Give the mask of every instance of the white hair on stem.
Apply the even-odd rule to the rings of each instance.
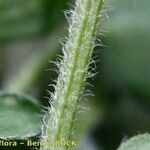
[[[96,67],[94,63],[94,68],[90,68],[90,64],[95,62],[93,60],[91,61],[92,54],[95,46],[100,45],[96,42],[96,38],[99,33],[99,27],[101,18],[104,11],[102,7],[104,0],[76,0],[76,4],[73,10],[69,11],[65,11],[65,15],[67,18],[69,24],[68,33],[68,38],[65,37],[65,42],[61,42],[62,44],[62,50],[63,56],[58,58],[56,65],[60,71],[57,71],[58,75],[57,82],[56,80],[56,85],[54,85],[55,92],[51,94],[50,99],[50,107],[48,107],[48,112],[45,113],[43,126],[42,129],[42,136],[41,140],[54,142],[57,141],[62,141],[73,140],[74,132],[75,131],[74,126],[76,120],[78,120],[78,114],[84,110],[86,110],[82,105],[81,101],[83,96],[89,94],[89,91],[84,93],[84,90],[86,83],[87,78],[91,78],[97,74],[92,72],[95,72]],[[67,146],[64,147],[50,146],[45,145],[41,147],[41,150],[60,150],[58,149],[64,150],[71,149]],[[91,71],[88,73],[89,69]]]

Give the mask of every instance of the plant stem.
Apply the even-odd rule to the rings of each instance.
[[[68,39],[62,49],[64,55],[63,58],[58,65],[59,70],[59,74],[55,88],[55,92],[51,98],[52,102],[47,115],[46,128],[43,132],[43,137],[48,141],[63,141],[72,140],[73,136],[74,127],[75,121],[80,110],[81,102],[81,98],[83,94],[85,84],[89,67],[90,61],[95,44],[96,35],[97,33],[100,19],[99,16],[102,9],[103,0],[76,0],[76,6],[74,11],[72,11],[71,18],[71,22],[69,28],[69,34]],[[57,149],[57,147],[42,146],[41,149],[48,150]],[[68,149],[71,147],[66,146],[61,149]]]

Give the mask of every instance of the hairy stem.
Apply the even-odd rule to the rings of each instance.
[[[75,10],[71,12],[69,31],[69,33],[67,41],[64,45],[62,49],[63,53],[63,59],[57,64],[59,69],[59,74],[55,88],[55,93],[51,95],[51,106],[48,111],[46,118],[46,130],[43,131],[43,137],[48,141],[65,141],[73,139],[73,134],[75,121],[77,118],[78,112],[82,109],[80,103],[81,105],[81,97],[82,97],[86,80],[89,66],[92,53],[95,45],[95,41],[97,33],[100,20],[100,13],[102,9],[103,0],[77,0]],[[55,147],[42,146],[41,149],[48,150],[57,149],[59,148]],[[61,149],[69,149],[69,146],[65,145],[64,147],[61,147]]]

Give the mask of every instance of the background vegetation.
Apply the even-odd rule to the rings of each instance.
[[[110,0],[108,6],[109,13],[107,13],[109,17],[108,21],[104,20],[102,27],[103,31],[102,32],[101,40],[104,46],[96,48],[94,56],[96,56],[97,76],[89,81],[94,86],[89,88],[95,96],[88,97],[88,104],[91,109],[81,120],[79,126],[79,128],[86,130],[86,132],[81,139],[81,149],[91,150],[96,149],[113,150],[117,148],[123,140],[139,133],[144,133],[150,131],[150,67],[149,68],[150,61],[149,57],[150,53],[149,49],[150,45],[150,22],[149,18],[150,8],[149,10],[150,0]],[[47,106],[49,101],[44,97],[49,97],[46,90],[53,91],[53,88],[49,86],[58,75],[52,69],[56,69],[55,65],[54,65],[48,61],[57,61],[57,56],[61,54],[59,40],[65,36],[67,31],[65,28],[67,26],[63,11],[70,8],[72,4],[72,1],[66,0],[0,0],[0,85],[1,91],[12,92],[29,95],[39,100],[42,105]],[[89,126],[85,128],[85,121],[86,121]],[[47,70],[51,68],[52,70]]]

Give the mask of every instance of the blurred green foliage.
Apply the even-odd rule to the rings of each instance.
[[[27,37],[31,37],[43,34],[51,30],[54,26],[58,26],[63,17],[63,13],[61,12],[65,9],[66,3],[68,1],[60,0],[54,0],[56,1],[50,0],[1,0],[0,3],[0,41],[14,40],[14,39]]]
[[[100,60],[97,64],[97,69],[100,73],[96,76],[95,81],[89,81],[95,86],[91,89],[95,95],[95,97],[89,99],[91,108],[97,111],[89,117],[93,119],[96,115],[96,121],[92,121],[87,134],[90,138],[93,144],[97,145],[98,149],[111,150],[116,149],[124,138],[133,136],[140,132],[141,133],[150,132],[150,123],[149,119],[150,115],[150,66],[149,68],[150,61],[149,57],[150,53],[149,49],[150,45],[150,21],[149,17],[150,9],[149,10],[150,0],[109,0],[109,6],[113,9],[108,11],[109,21],[103,24],[103,29],[107,31],[101,38],[105,46],[101,48],[96,48],[99,57],[96,59]],[[63,31],[65,26],[63,22],[66,22],[62,11],[67,9],[73,1],[57,0],[0,0],[0,86],[2,91],[9,79],[12,83],[18,79],[18,85],[24,86],[22,78],[16,72],[20,71],[26,77],[33,78],[40,74],[40,78],[36,78],[36,82],[26,79],[25,85],[29,85],[27,89],[21,92],[35,97],[41,101],[44,105],[48,105],[47,99],[42,98],[48,95],[45,89],[53,91],[53,87],[48,87],[48,84],[54,83],[53,80],[57,78],[57,73],[52,71],[44,71],[50,68],[57,70],[54,64],[49,65],[47,60],[56,60],[56,53],[61,54],[59,45],[57,45],[60,38],[54,36],[59,30]],[[40,60],[38,66],[43,66],[38,70],[36,65],[32,65],[35,67],[27,67],[35,60]],[[47,50],[51,51],[47,57],[43,57],[42,53],[46,53]],[[6,85],[4,89],[8,89]],[[42,65],[47,63],[47,65]]]
[[[101,52],[99,59],[102,61],[99,65],[101,75],[97,76],[96,83],[96,91],[97,95],[96,99],[99,103],[105,107],[105,115],[102,121],[100,121],[99,126],[95,132],[97,140],[100,145],[104,145],[104,149],[112,150],[117,148],[119,144],[124,138],[133,136],[140,132],[141,133],[149,132],[150,130],[149,118],[150,114],[149,107],[150,109],[150,66],[149,68],[150,60],[149,58],[150,54],[149,48],[150,32],[149,8],[148,6],[150,3],[148,0],[140,1],[142,0],[124,0],[122,1],[117,0],[109,2],[112,10],[109,14],[109,22],[103,27],[107,32],[103,38],[103,43],[106,45]],[[99,141],[100,137],[102,137],[100,143]]]
[[[9,137],[17,138],[21,137],[25,135],[31,136],[35,135],[40,132],[39,131],[40,126],[39,125],[40,116],[38,116],[35,114],[40,112],[40,105],[35,100],[25,96],[14,94],[4,93],[0,93],[0,115],[1,113],[0,122],[0,138],[2,138],[6,139]]]
[[[28,139],[29,140],[33,140],[35,141],[39,140],[37,138],[40,134],[40,125],[39,123],[41,119],[39,112],[40,112],[41,107],[38,101],[28,96],[19,94],[3,92],[0,92],[0,148],[3,150],[7,150],[12,149],[10,150],[16,149],[14,150],[29,149],[34,148],[33,146],[29,147],[26,146],[26,144],[19,144],[22,143],[26,143]],[[8,146],[3,146],[3,142],[9,142],[11,141],[17,143],[15,147],[11,144]]]

